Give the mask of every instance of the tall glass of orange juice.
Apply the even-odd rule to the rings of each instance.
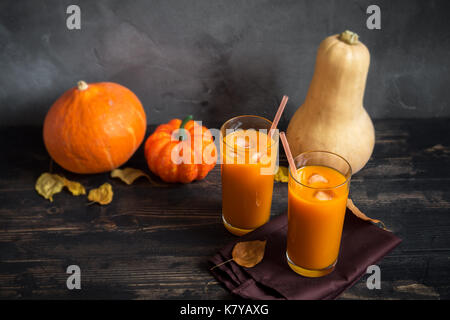
[[[221,147],[222,161],[221,168],[222,190],[222,219],[227,230],[236,235],[242,235],[254,230],[267,222],[270,216],[274,178],[274,174],[278,167],[278,131],[269,136],[269,132],[272,122],[262,117],[249,115],[234,117],[224,123],[221,129]]]
[[[349,189],[351,174],[351,166],[345,159],[336,154],[323,151],[309,151],[301,154],[294,159],[296,167],[288,169],[290,173],[288,185],[288,210],[287,259],[289,266],[298,274],[308,277],[318,277],[323,276],[333,271],[338,257]]]

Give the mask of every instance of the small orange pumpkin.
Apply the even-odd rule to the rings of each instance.
[[[77,86],[67,91],[52,105],[45,118],[43,130],[43,137],[46,148],[53,160],[62,167],[72,172],[86,174],[110,171],[122,165],[132,156],[144,139],[146,128],[146,115],[141,103],[133,92],[119,84],[107,82],[88,84],[81,80]]]
[[[173,119],[167,123],[159,125],[151,136],[150,135],[145,144],[145,156],[150,170],[161,178],[164,182],[174,182],[189,183],[195,180],[202,180],[214,167],[217,160],[217,152],[213,137],[210,131],[205,127],[200,125],[192,120],[192,115],[182,121],[179,119]]]

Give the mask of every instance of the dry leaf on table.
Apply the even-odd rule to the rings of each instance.
[[[79,183],[75,181],[71,181],[63,177],[61,177],[63,180],[64,184],[72,194],[72,195],[76,196],[81,195],[85,195],[86,193],[86,191],[82,184]]]
[[[96,202],[102,205],[104,205],[108,204],[112,201],[113,197],[113,192],[112,187],[109,183],[105,183],[98,188],[90,190],[88,195],[88,199],[91,201]]]
[[[253,267],[262,261],[265,252],[266,240],[255,240],[253,241],[249,241],[239,242],[234,245],[232,252],[232,257],[233,258],[214,266],[209,270],[211,270],[222,265],[231,261],[235,261],[238,265],[249,268]]]
[[[143,170],[128,167],[127,168],[121,169],[114,169],[111,173],[111,177],[114,178],[118,178],[122,180],[124,182],[129,185],[133,183],[134,181],[140,177],[146,177],[152,184],[157,185],[161,185],[161,184],[154,181],[149,175],[142,171]]]
[[[274,176],[275,181],[280,182],[288,182],[289,180],[289,171],[287,167],[283,166],[279,166],[277,173]]]
[[[57,193],[61,192],[64,186],[64,182],[56,175],[48,173],[43,173],[37,180],[35,186],[35,190],[42,196],[46,199],[49,199],[53,203],[53,195],[57,194]]]
[[[70,192],[75,196],[86,194],[85,188],[79,183],[74,181],[71,181],[59,175],[55,174],[47,173],[43,173],[37,180],[35,186],[36,191],[42,196],[52,202],[53,200],[53,195],[61,192],[64,187],[67,187]]]
[[[356,216],[361,219],[365,221],[370,221],[376,224],[381,224],[383,229],[387,231],[389,231],[381,220],[375,219],[373,219],[367,216],[361,211],[359,210],[350,198],[348,198],[347,203],[347,208]]]
[[[149,176],[141,170],[127,167],[128,168],[120,169],[114,169],[111,173],[111,177],[114,178],[119,178],[124,182],[129,185],[133,183],[137,178],[141,177],[145,177],[149,180],[151,180]]]

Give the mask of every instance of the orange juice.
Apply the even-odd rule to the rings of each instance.
[[[270,217],[274,177],[274,167],[276,162],[277,150],[278,145],[263,132],[252,129],[239,129],[228,134],[223,137],[222,147],[223,161],[221,168],[222,182],[222,216],[225,227],[234,234],[242,235],[255,229],[266,223]]]
[[[337,260],[339,250],[348,194],[348,178],[344,174],[333,168],[321,165],[307,165],[296,169],[296,179],[291,175],[289,179],[288,192],[288,220],[287,251],[288,263],[293,270],[302,275],[311,277],[322,276],[332,271]]]

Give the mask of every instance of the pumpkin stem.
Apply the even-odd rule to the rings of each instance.
[[[88,88],[88,84],[84,81],[80,80],[82,81],[79,81],[77,82],[78,90],[83,91],[87,89]]]
[[[348,30],[346,30],[339,35],[339,40],[340,40],[350,45],[353,45],[357,43],[359,38],[358,34]]]
[[[180,123],[179,132],[179,141],[183,141],[186,140],[186,135],[185,130],[184,128],[187,123],[192,120],[193,116],[192,115],[188,115],[190,116],[185,117],[181,124]]]

